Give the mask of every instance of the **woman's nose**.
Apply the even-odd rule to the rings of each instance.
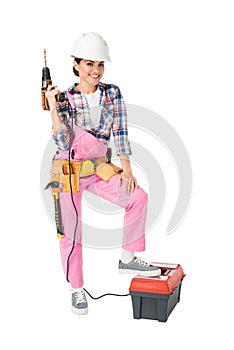
[[[100,68],[98,67],[93,67],[93,73],[99,74],[98,73],[100,72]]]

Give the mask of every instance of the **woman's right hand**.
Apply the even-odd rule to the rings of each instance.
[[[57,89],[57,86],[53,85],[49,85],[48,87],[45,95],[48,101],[50,108],[51,109],[56,106],[56,94],[57,96],[60,92],[61,91]]]

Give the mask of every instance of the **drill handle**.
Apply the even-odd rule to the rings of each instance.
[[[50,110],[48,101],[46,97],[46,94],[47,88],[42,87],[41,90],[41,94],[42,108],[45,110]],[[49,83],[48,85],[50,85]]]

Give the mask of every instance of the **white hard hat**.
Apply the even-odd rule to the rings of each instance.
[[[102,37],[96,33],[92,32],[88,32],[80,36],[76,41],[73,47],[71,57],[81,58],[89,60],[100,61],[110,61],[108,45]]]

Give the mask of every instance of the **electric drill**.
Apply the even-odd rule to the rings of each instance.
[[[50,85],[52,85],[52,79],[51,81],[50,71],[48,67],[47,66],[46,53],[46,49],[44,49],[44,59],[45,65],[42,70],[42,85],[41,92],[42,104],[42,108],[45,110],[50,110],[49,106],[48,101],[45,95],[48,87]],[[64,93],[60,93],[59,95],[56,95],[56,101],[61,102],[63,102],[65,99]]]
[[[46,49],[44,49],[44,57],[45,65],[42,70],[42,84],[41,93],[42,103],[42,107],[44,110],[48,110],[50,109],[49,106],[47,99],[45,95],[48,87],[50,85],[52,85],[52,79],[51,81],[50,71],[48,67],[47,68],[46,55]]]

